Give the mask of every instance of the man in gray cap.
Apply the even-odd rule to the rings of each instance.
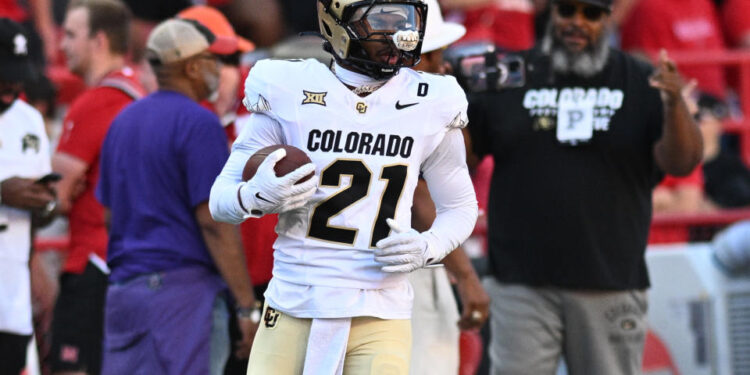
[[[126,107],[113,121],[102,147],[100,178],[96,196],[110,213],[110,235],[107,256],[110,273],[105,312],[105,335],[102,374],[221,374],[229,354],[228,315],[224,293],[227,286],[238,307],[237,316],[242,336],[237,355],[246,357],[261,314],[257,309],[238,233],[233,225],[216,223],[211,217],[207,205],[211,186],[228,157],[226,136],[217,117],[197,103],[212,95],[218,87],[220,64],[215,54],[234,53],[234,46],[226,50],[208,29],[194,21],[174,19],[163,22],[153,30],[148,40],[146,56],[154,71],[159,85],[158,91]]]
[[[656,69],[608,46],[611,0],[553,1],[550,25],[539,47],[519,53],[525,62],[525,81],[511,87],[501,84],[489,92],[474,94],[470,101],[468,131],[475,156],[493,155],[495,162],[488,209],[488,237],[491,278],[484,283],[492,301],[490,321],[492,340],[489,350],[493,374],[554,374],[562,355],[571,374],[640,374],[646,324],[648,275],[644,257],[651,216],[651,191],[662,174],[687,175],[702,157],[702,139],[681,95],[684,84],[673,62],[663,53]]]
[[[30,276],[29,264],[32,233],[32,215],[49,215],[54,209],[55,202],[54,193],[46,180],[39,179],[51,171],[49,145],[41,114],[28,104],[18,99],[23,87],[23,82],[31,78],[32,72],[28,54],[28,41],[20,25],[8,19],[0,18],[0,354],[0,374],[18,375],[25,365],[27,345],[32,333],[32,322]]]

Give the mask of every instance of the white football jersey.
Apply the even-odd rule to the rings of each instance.
[[[357,288],[380,288],[400,280],[405,275],[380,272],[382,265],[374,261],[372,251],[378,241],[388,236],[390,231],[385,218],[395,218],[403,228],[409,228],[411,221],[411,205],[421,166],[451,128],[466,125],[466,97],[453,77],[421,73],[408,69],[403,69],[379,89],[365,97],[358,96],[337,79],[327,66],[311,59],[302,61],[260,61],[252,70],[247,82],[245,104],[256,112],[266,114],[279,123],[284,143],[303,149],[316,166],[319,189],[304,209],[281,214],[277,231],[280,237],[275,245],[277,264],[273,274],[290,282],[307,285],[346,286]]]
[[[0,203],[0,223],[5,229],[0,231],[0,302],[0,331],[21,335],[28,335],[32,333],[32,318],[29,261],[31,242],[31,212]],[[18,98],[8,109],[0,114],[0,181],[16,176],[37,179],[51,171],[50,158],[50,147],[41,113]]]
[[[243,216],[236,197],[244,164],[254,152],[269,145],[288,144],[304,150],[316,166],[317,191],[303,208],[280,214],[275,245],[273,278],[266,293],[267,300],[273,307],[297,317],[340,317],[366,315],[394,319],[409,318],[412,293],[405,274],[381,272],[383,264],[375,261],[373,251],[377,242],[391,234],[386,218],[394,218],[402,228],[410,228],[413,195],[420,173],[424,173],[432,192],[433,185],[445,185],[435,204],[446,210],[468,206],[469,215],[453,218],[465,223],[455,236],[443,236],[442,247],[456,248],[474,226],[476,202],[464,158],[465,151],[459,128],[466,125],[466,97],[454,78],[403,69],[376,91],[363,98],[354,94],[324,64],[311,60],[263,60],[254,65],[245,84],[245,106],[254,113],[234,144],[229,161],[212,188],[211,204],[213,217],[228,222],[240,222]]]

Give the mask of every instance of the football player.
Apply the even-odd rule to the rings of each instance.
[[[279,213],[273,275],[267,291],[262,323],[251,352],[247,374],[408,374],[410,356],[410,321],[413,293],[405,274],[437,263],[468,237],[477,218],[477,203],[465,161],[465,149],[460,129],[467,124],[465,95],[452,77],[422,73],[409,69],[419,61],[427,11],[421,0],[318,0],[318,16],[325,49],[335,57],[330,67],[313,60],[257,62],[245,84],[245,106],[254,113],[233,146],[230,158],[213,186],[209,204],[214,219],[234,223],[271,213]],[[288,144],[304,150],[313,161],[282,177],[277,177],[272,167],[286,155],[282,149],[269,154],[249,181],[240,179],[247,159],[257,150],[273,144]],[[437,208],[437,217],[430,229],[420,233],[410,228],[413,193],[420,175],[425,179]],[[315,178],[297,184],[298,180],[314,171]]]

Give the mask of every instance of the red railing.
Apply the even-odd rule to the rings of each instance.
[[[746,164],[750,165],[750,50],[730,50],[728,51],[709,51],[691,52],[669,51],[669,56],[680,66],[720,65],[726,67],[728,72],[727,76],[730,80],[729,84],[736,92],[740,101],[740,108],[743,114],[743,118],[732,118],[725,122],[724,127],[725,131],[736,134],[739,138],[741,155]]]
[[[649,244],[655,244],[685,242],[697,242],[710,241],[717,232],[735,222],[742,220],[750,219],[750,208],[741,209],[723,210],[709,213],[691,214],[659,214],[654,216],[651,227],[649,239]]]
[[[737,135],[739,142],[739,149],[740,155],[747,165],[750,165],[750,50],[732,50],[728,51],[709,51],[691,52],[669,51],[669,55],[679,66],[720,65],[726,68],[730,79],[729,86],[735,90],[739,100],[739,104],[742,114],[740,118],[732,117],[724,123],[724,131]],[[750,209],[740,209],[736,210],[724,210],[711,213],[689,214],[668,214],[655,215],[652,224],[649,243],[689,242],[696,241],[708,241],[719,230],[734,222],[745,219],[750,219]],[[651,55],[656,58],[657,53]]]

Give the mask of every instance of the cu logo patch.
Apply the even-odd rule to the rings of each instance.
[[[264,321],[265,327],[271,329],[275,328],[276,325],[278,321],[280,314],[279,312],[269,306],[266,308],[266,312],[264,316]]]
[[[356,110],[361,114],[362,114],[366,113],[367,107],[367,105],[363,102],[358,102],[356,105]]]
[[[36,152],[34,153],[39,153],[40,147],[40,141],[38,136],[30,133],[25,135],[22,139],[22,152],[24,152],[28,149],[32,149]]]
[[[366,104],[363,102],[358,102],[356,108],[357,108],[357,112],[362,113],[368,112],[367,111],[367,104]]]

